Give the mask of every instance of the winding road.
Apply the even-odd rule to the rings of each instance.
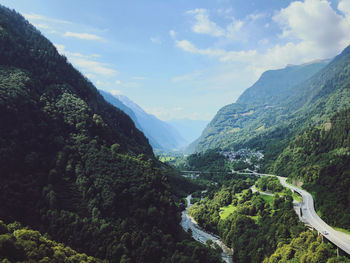
[[[306,191],[293,185],[287,183],[287,178],[274,175],[270,174],[266,174],[256,173],[251,171],[239,173],[242,174],[253,174],[259,176],[276,176],[280,181],[283,186],[288,188],[298,193],[302,197],[302,201],[300,207],[301,212],[299,217],[303,223],[310,226],[319,232],[324,238],[332,243],[337,246],[337,248],[341,250],[339,254],[343,254],[341,253],[344,252],[350,256],[350,235],[336,230],[323,221],[317,214],[314,208],[314,201],[312,195]],[[183,219],[185,219],[184,217],[188,216],[187,214],[183,214]],[[251,190],[256,191],[254,185]],[[203,241],[199,240],[200,241],[204,243]]]
[[[280,181],[282,185],[298,193],[302,196],[301,211],[302,209],[302,221],[307,224],[311,226],[324,236],[327,240],[331,242],[339,248],[344,252],[350,255],[350,235],[335,230],[321,219],[317,214],[314,208],[314,203],[312,195],[306,191],[295,186],[291,185],[286,182],[287,178],[278,176],[277,177]],[[274,176],[276,175],[253,173],[260,176]]]

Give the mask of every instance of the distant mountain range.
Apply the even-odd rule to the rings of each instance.
[[[208,125],[209,121],[205,120],[195,120],[185,118],[181,119],[173,119],[166,122],[168,123],[177,129],[181,135],[186,141],[191,142],[192,142],[199,138],[201,134],[207,125]]]
[[[159,151],[173,151],[178,150],[184,147],[188,144],[188,141],[183,138],[180,134],[178,130],[168,123],[159,119],[153,115],[146,112],[138,105],[131,100],[127,97],[123,95],[113,95],[105,91],[100,90],[100,92],[107,102],[120,109],[126,113],[134,122],[137,128],[142,131],[149,140],[150,143],[154,150]]]

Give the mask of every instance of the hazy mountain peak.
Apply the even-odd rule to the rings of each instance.
[[[173,126],[159,119],[155,116],[144,111],[140,106],[124,95],[114,95],[110,94],[113,98],[109,96],[105,96],[105,99],[115,106],[120,108],[120,106],[115,100],[122,103],[124,107],[132,111],[131,117],[134,120],[133,116],[135,116],[135,121],[139,126],[149,140],[153,148],[157,150],[165,151],[169,151],[178,150],[183,147],[186,146],[187,142]]]

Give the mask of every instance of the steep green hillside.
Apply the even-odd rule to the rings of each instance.
[[[258,81],[241,95],[237,102],[226,106],[219,110],[214,118],[204,131],[198,141],[196,141],[194,146],[197,151],[201,151],[212,148],[222,148],[227,149],[238,148],[247,145],[253,145],[261,142],[260,138],[271,135],[274,137],[279,134],[284,127],[280,124],[284,121],[286,114],[290,113],[286,107],[286,101],[294,94],[293,87],[301,83],[309,78],[325,66],[328,61],[319,61],[313,63],[305,64],[298,66],[289,66],[283,69],[270,71],[265,72]]]
[[[349,132],[350,126],[350,107],[336,114],[322,125],[310,128],[294,139],[278,158],[274,167],[274,173],[303,181],[304,187],[315,194],[316,208],[327,222],[332,225],[350,229],[350,160],[350,136]]]
[[[309,78],[325,66],[331,61],[327,60],[322,60],[320,61],[315,61],[308,63],[300,65],[290,65],[283,69],[277,70],[271,70],[264,72],[258,81],[251,87],[246,90],[238,99],[236,103],[240,104],[259,105],[279,104],[280,102],[275,100],[280,99],[280,96],[291,88],[301,83]]]
[[[78,253],[69,247],[66,247],[64,244],[53,241],[41,235],[38,231],[34,231],[23,227],[18,223],[14,223],[6,225],[0,219],[0,258],[1,262],[39,262],[43,263],[56,262],[68,262],[66,263],[83,262],[93,263],[106,262],[86,255]]]
[[[299,262],[322,263],[349,263],[350,261],[347,257],[338,257],[335,250],[331,244],[325,244],[320,236],[317,236],[317,234],[310,231],[301,233],[298,237],[292,239],[290,243],[285,244],[281,243],[274,253],[270,257],[265,259],[262,263],[270,263],[281,262],[290,263]]]
[[[59,55],[54,46],[20,15],[0,5],[0,181],[0,218],[8,223],[15,220],[49,235],[58,242],[62,242],[81,252],[112,262],[219,262],[218,258],[203,246],[188,240],[180,230],[178,208],[172,198],[168,177],[155,159],[148,141],[126,114],[105,102],[94,86],[67,62],[65,57]]]

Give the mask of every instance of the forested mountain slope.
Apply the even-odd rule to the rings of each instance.
[[[240,104],[257,105],[279,104],[283,102],[278,100],[280,100],[281,94],[288,93],[286,94],[290,95],[294,92],[289,89],[295,86],[310,78],[314,74],[328,64],[331,60],[321,60],[299,65],[289,65],[283,69],[275,70],[269,70],[263,73],[259,80],[249,88],[243,92],[243,94],[237,99],[236,103]]]
[[[46,237],[42,236],[39,232],[24,228],[19,223],[4,224],[4,222],[0,220],[0,256],[1,262],[38,262],[42,263],[57,262],[68,262],[66,263],[81,262],[98,263],[107,262],[77,252],[61,243],[53,241]]]
[[[238,148],[254,139],[266,134],[277,132],[275,126],[284,118],[285,104],[294,93],[293,87],[301,83],[309,78],[325,66],[329,62],[326,60],[295,66],[289,66],[283,69],[267,71],[260,78],[253,86],[249,88],[238,98],[237,102],[226,106],[221,109],[203,132],[201,136],[194,146],[196,151],[200,151],[212,148]]]
[[[337,113],[326,122],[321,125],[309,128],[303,133],[295,138],[277,159],[274,168],[274,172],[284,176],[288,176],[294,179],[304,182],[303,187],[314,193],[316,202],[316,210],[318,210],[327,223],[332,225],[350,229],[350,160],[350,107]]]
[[[216,255],[212,254],[203,246],[185,239],[181,234],[179,227],[178,209],[172,198],[168,177],[155,159],[148,141],[126,114],[106,102],[93,85],[68,63],[65,57],[59,55],[55,47],[19,14],[0,5],[0,181],[0,218],[7,223],[17,221],[48,234],[58,242],[63,242],[80,252],[113,262],[218,262]]]
[[[288,263],[301,262],[324,263],[346,263],[350,262],[350,258],[338,256],[337,255],[331,244],[323,242],[322,237],[314,232],[308,231],[302,233],[297,237],[293,239],[288,243],[281,243],[276,250],[270,257],[265,259],[262,263],[270,263],[281,262]]]

